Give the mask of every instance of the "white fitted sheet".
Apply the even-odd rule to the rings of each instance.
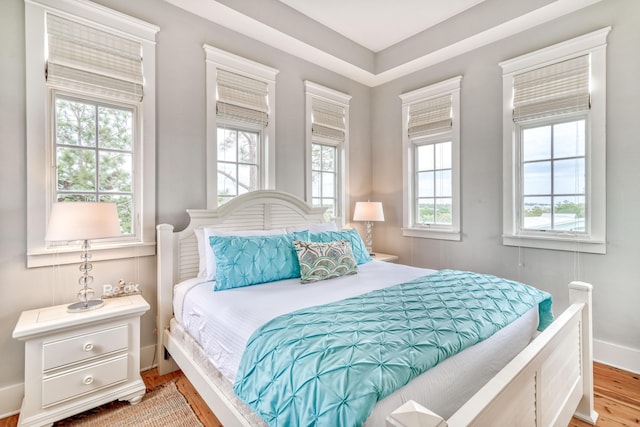
[[[174,290],[174,315],[185,331],[199,343],[207,357],[226,379],[233,383],[247,341],[256,328],[279,315],[313,305],[319,305],[408,281],[435,271],[402,265],[373,261],[359,266],[359,274],[305,285],[300,285],[299,278],[217,292],[213,292],[213,282],[203,282],[197,279],[191,279],[176,286]],[[527,345],[535,333],[538,322],[538,312],[536,306],[523,316],[488,339],[446,360],[379,402],[365,425],[384,425],[384,419],[389,413],[411,398],[446,418],[456,410],[523,348]]]

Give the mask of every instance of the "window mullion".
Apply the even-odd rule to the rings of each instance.
[[[433,224],[438,224],[437,217],[437,204],[438,200],[437,191],[438,186],[436,170],[436,143],[431,144],[433,152],[432,156],[434,161],[432,173],[433,173],[433,196],[432,200],[433,206]]]
[[[99,159],[99,108],[97,104],[94,105],[95,111],[95,119],[94,123],[95,127],[94,156],[96,166],[94,179],[95,191],[94,197],[96,202],[100,201],[99,197],[100,191],[99,181],[101,165]]]
[[[550,148],[551,152],[551,158],[550,160],[551,164],[550,171],[551,175],[550,179],[551,189],[550,193],[551,205],[551,229],[554,230],[556,229],[555,206],[555,159],[555,127],[553,124],[551,127],[551,144]]]
[[[413,204],[412,209],[414,216],[412,223],[412,227],[418,225],[419,221],[419,206],[420,202],[419,191],[419,176],[420,172],[419,163],[418,153],[419,145],[412,141],[413,161],[414,168],[413,179],[414,183],[413,188],[413,194],[412,196],[414,201]]]
[[[236,173],[235,172],[236,182],[236,196],[241,194],[240,191],[241,187],[240,182],[240,166],[239,162],[240,156],[240,130],[234,130],[235,140],[235,163],[234,165]]]

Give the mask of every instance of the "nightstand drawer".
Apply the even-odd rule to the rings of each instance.
[[[127,325],[124,325],[116,327],[98,331],[55,341],[47,342],[43,344],[43,369],[44,371],[95,357],[116,351],[122,350],[126,350],[128,345],[128,329]]]
[[[44,408],[72,398],[98,390],[127,380],[128,371],[127,366],[128,354],[123,356],[80,369],[48,378],[43,380],[42,397],[42,407]]]

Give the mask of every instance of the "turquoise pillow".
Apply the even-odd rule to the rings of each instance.
[[[327,242],[341,240],[345,240],[349,242],[355,259],[358,264],[363,264],[372,260],[359,233],[354,229],[348,229],[350,230],[336,231],[328,231],[313,233],[308,233],[310,242]],[[303,236],[298,236],[298,233],[293,233],[296,240],[308,240],[303,238]]]
[[[285,235],[257,236],[210,236],[210,244],[216,259],[216,280],[214,286],[214,291],[230,289],[296,277],[300,277],[300,270],[296,252],[293,245],[293,237],[290,233]]]

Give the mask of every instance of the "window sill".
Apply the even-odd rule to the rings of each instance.
[[[454,230],[440,230],[434,229],[412,228],[402,228],[403,236],[408,237],[413,237],[435,239],[441,240],[460,241],[461,239],[461,235],[460,231]]]
[[[90,252],[92,256],[91,261],[97,261],[121,259],[155,255],[156,249],[156,242],[136,242],[134,243],[106,244],[95,244],[91,247]],[[48,266],[80,263],[81,249],[79,245],[75,245],[68,247],[44,248],[35,249],[27,253],[27,268],[43,267]]]
[[[585,238],[569,237],[564,238],[558,235],[550,236],[503,235],[503,244],[507,246],[513,246],[534,248],[566,251],[586,253],[602,254],[606,254],[606,242],[602,241],[593,240]]]

